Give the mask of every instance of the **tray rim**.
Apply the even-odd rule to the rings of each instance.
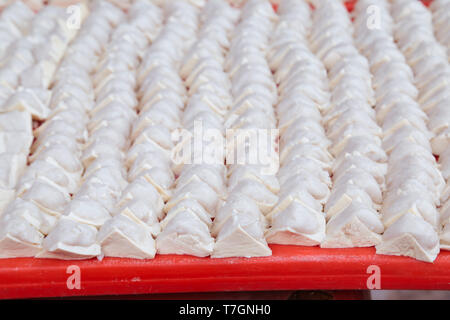
[[[28,258],[0,259],[0,299],[25,298],[133,294],[241,291],[296,290],[368,290],[367,282],[372,273],[370,266],[379,267],[381,284],[380,289],[421,289],[450,290],[450,252],[442,252],[434,263],[427,263],[404,257],[375,255],[375,248],[327,249],[315,247],[304,247],[277,245],[271,245],[273,256],[258,258],[235,258],[217,259],[170,255],[157,255],[155,259],[149,260],[106,258],[101,262],[96,259],[76,261]],[[68,289],[67,280],[73,273],[67,271],[68,266],[76,266],[80,268],[80,289]]]

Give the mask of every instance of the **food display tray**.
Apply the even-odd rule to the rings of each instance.
[[[325,249],[314,247],[304,247],[271,245],[273,256],[258,258],[230,258],[222,259],[200,258],[188,256],[158,255],[153,260],[142,260],[111,258],[106,258],[101,261],[94,259],[83,261],[68,261],[30,258],[0,259],[0,299],[43,297],[65,297],[72,296],[199,292],[281,290],[333,290],[400,289],[425,289],[450,290],[450,252],[442,251],[434,263],[427,263],[404,257],[375,255],[375,248]],[[347,1],[348,10],[352,10],[355,1]],[[427,5],[432,1],[423,1]]]
[[[84,295],[138,294],[162,293],[238,291],[281,290],[306,290],[321,289],[334,290],[357,289],[429,289],[450,290],[450,252],[441,252],[433,264],[402,257],[375,255],[375,248],[323,249],[316,247],[304,247],[272,245],[273,255],[269,257],[257,258],[230,258],[222,259],[198,258],[189,256],[157,255],[155,259],[145,260],[106,258],[100,262],[96,259],[84,261],[70,261],[24,258],[0,260],[0,298],[57,297]]]

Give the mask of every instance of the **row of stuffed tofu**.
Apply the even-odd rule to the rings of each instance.
[[[104,0],[83,8],[81,29],[73,31],[64,24],[64,11],[49,6],[34,14],[18,2],[4,10],[0,19],[16,25],[19,33],[10,43],[1,60],[2,102],[0,121],[3,143],[0,155],[2,177],[0,229],[0,257],[36,256],[45,258],[82,259],[107,256],[149,259],[157,253],[220,257],[252,257],[272,255],[268,243],[337,248],[375,246],[380,254],[404,255],[429,262],[450,245],[449,171],[450,69],[442,38],[433,27],[433,22],[445,23],[416,0],[360,0],[354,10],[354,22],[341,2],[329,0],[315,1],[314,11],[305,0],[282,0],[275,14],[269,1],[249,0],[240,10],[223,1],[172,1],[159,5],[136,0],[126,13]],[[201,153],[202,159],[173,163],[173,151],[190,144],[199,122],[204,129],[214,129],[222,139],[232,132],[276,132],[275,137],[268,133],[269,141],[256,149],[280,170],[268,170],[267,163],[231,161],[227,152],[206,154],[217,141],[213,139],[194,139],[192,149]],[[230,146],[233,156],[240,150],[249,158],[255,150],[246,141]],[[373,5],[380,9],[380,22],[374,27],[368,23]],[[432,11],[441,13],[446,1],[437,0]]]

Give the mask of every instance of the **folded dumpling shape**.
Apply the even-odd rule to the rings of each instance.
[[[77,199],[71,201],[65,211],[64,215],[78,222],[85,224],[91,225],[97,228],[101,227],[111,216],[107,210],[97,202],[89,199]]]
[[[246,212],[241,213],[238,212],[231,216],[224,224],[217,235],[216,242],[214,246],[214,250],[211,256],[213,258],[240,257],[255,257],[270,256],[272,252],[267,243],[264,237],[264,233],[262,223]]]
[[[32,115],[34,119],[41,120],[45,120],[48,116],[50,112],[48,106],[50,98],[51,93],[47,90],[39,89],[36,88],[32,89],[23,89],[15,93],[1,108],[2,112],[13,111],[27,111]]]
[[[236,193],[243,194],[247,196],[253,200],[258,206],[263,214],[268,214],[272,209],[278,201],[278,196],[274,194],[263,184],[251,179],[247,179],[242,181],[233,188],[229,193]]]
[[[419,217],[411,213],[406,213],[399,219],[389,227],[385,231],[382,237],[382,242],[376,246],[377,255],[378,254],[401,255],[410,257],[427,262],[433,262],[436,258],[439,252],[439,239],[436,232],[431,225]]]
[[[101,245],[102,255],[106,256],[130,258],[141,259],[151,259],[156,255],[155,242],[151,234],[151,230],[146,224],[137,222],[133,220],[129,217],[121,214],[118,214],[106,222],[100,229],[97,236],[97,242]]]
[[[315,211],[305,205],[298,200],[294,200],[287,208],[282,211],[278,212],[272,216],[272,223],[270,228],[265,235],[268,243],[291,245],[312,246],[319,245],[325,237],[325,218],[322,212]]]
[[[41,210],[35,205],[29,201],[25,201],[19,198],[17,198],[9,204],[2,216],[2,218],[9,219],[13,217],[20,217],[27,221],[30,224],[37,230],[44,235],[47,235],[53,228],[58,221],[58,217],[48,214]]]
[[[5,215],[0,220],[0,258],[31,257],[33,257],[42,250],[42,243],[44,236],[31,224],[23,216],[11,215]]]
[[[66,217],[61,217],[57,224],[44,240],[43,245],[43,251],[39,252],[35,257],[42,258],[53,258],[67,260],[74,260],[87,259],[98,256],[101,252],[100,247],[96,242],[97,230],[94,226],[89,225],[78,222]]]
[[[325,240],[321,243],[321,247],[328,248],[363,247],[368,247],[376,245],[381,242],[381,235],[384,229],[384,227],[378,213],[370,207],[368,207],[362,203],[354,200],[346,209],[339,214],[334,216],[328,221],[327,228],[327,232]]]
[[[165,254],[187,254],[202,257],[208,256],[212,253],[214,246],[214,238],[212,238],[207,224],[201,220],[199,216],[189,209],[177,212],[175,217],[171,218],[165,226],[162,232],[158,236],[156,241],[158,253]]]

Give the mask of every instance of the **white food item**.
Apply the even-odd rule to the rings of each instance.
[[[51,184],[55,184],[67,193],[72,194],[78,190],[80,181],[73,175],[69,173],[62,168],[46,161],[40,160],[36,160],[30,165],[20,179],[16,187],[18,197],[24,193],[31,188],[36,180],[47,181]]]
[[[70,202],[63,215],[73,220],[83,224],[91,225],[97,228],[101,227],[111,216],[108,211],[97,202],[89,199],[77,199]]]
[[[218,204],[219,199],[217,193],[207,183],[200,181],[191,181],[191,182],[178,189],[179,188],[175,189],[172,197],[167,203],[164,210],[167,212],[181,201],[187,199],[192,199],[196,200],[212,215]]]
[[[321,243],[321,247],[326,248],[364,247],[378,245],[381,241],[381,235],[384,231],[384,227],[376,211],[360,202],[356,201],[352,201],[350,205],[339,214],[332,217],[327,224],[327,232],[326,239]]]
[[[21,132],[32,136],[32,122],[30,114],[26,112],[16,111],[1,113],[0,116],[0,128],[1,132]]]
[[[449,27],[450,29],[448,22],[449,14],[448,14],[450,7],[447,1],[443,0],[432,1],[434,2],[429,6],[433,14],[433,23],[435,35],[438,41],[446,48],[447,52],[447,57],[449,57],[450,49],[450,39],[448,35]]]
[[[34,257],[42,248],[43,235],[22,216],[10,215],[4,215],[0,221],[0,258],[30,257]]]
[[[170,220],[176,217],[179,212],[184,211],[189,211],[197,215],[199,219],[205,223],[209,227],[211,227],[212,221],[210,214],[205,210],[199,202],[193,199],[187,199],[180,202],[170,210],[164,218],[160,223],[160,224],[163,229],[167,225]]]
[[[100,247],[96,242],[97,229],[92,226],[78,222],[66,217],[61,217],[56,225],[43,242],[43,250],[36,255],[37,258],[53,258],[67,260],[73,260],[88,259],[96,256],[100,254]]]
[[[311,208],[307,207],[297,200],[294,200],[287,208],[282,211],[278,212],[272,216],[272,222],[271,227],[266,233],[266,238],[269,244],[270,243],[307,246],[315,246],[320,244],[324,240],[325,232],[325,220],[322,212],[313,211]]]
[[[165,254],[187,254],[202,257],[208,256],[212,253],[214,246],[214,240],[211,236],[209,230],[208,225],[203,222],[195,213],[188,209],[177,212],[175,217],[169,220],[156,240],[158,253]]]
[[[23,199],[31,202],[38,206],[41,210],[51,215],[59,216],[63,213],[65,206],[69,203],[70,199],[70,195],[64,190],[60,187],[55,184],[48,181],[42,181],[38,178],[33,184],[22,196]]]
[[[274,206],[278,202],[278,197],[274,194],[262,184],[255,181],[247,179],[242,181],[235,187],[229,193],[237,193],[245,195],[251,198],[258,206],[263,214],[267,214]]]
[[[376,210],[382,202],[387,156],[381,146],[383,131],[377,123],[375,114],[371,107],[382,97],[375,95],[372,85],[369,62],[376,60],[380,63],[385,59],[385,55],[374,55],[370,61],[358,52],[353,41],[351,21],[345,7],[339,2],[320,1],[314,12],[311,37],[312,47],[327,69],[331,92],[331,105],[325,115],[327,137],[332,141],[329,151],[336,159],[333,166],[333,184],[330,195],[325,205],[325,209],[327,221],[326,236],[320,246],[325,247],[358,247],[373,246],[379,243],[384,227]],[[410,93],[416,93],[415,87],[407,87]],[[328,12],[333,12],[333,19],[328,19]],[[395,87],[395,81],[393,85],[382,84],[381,86]],[[366,30],[364,25],[356,31]]]
[[[347,153],[343,154],[338,158],[335,161],[333,165],[333,171],[334,175],[338,176],[342,176],[346,172],[351,170],[354,168],[360,168],[364,171],[368,173],[377,181],[378,185],[383,186],[385,181],[385,175],[387,171],[387,164],[383,163],[379,163],[372,160],[368,158],[362,156],[357,152],[351,153],[353,154]]]
[[[440,155],[439,160],[440,167],[442,174],[443,178],[447,181],[449,181],[450,177],[450,149],[448,149]]]
[[[382,242],[376,246],[377,252],[379,254],[400,255],[409,256],[422,261],[433,262],[439,253],[439,239],[436,232],[433,227],[422,219],[411,213],[404,214],[404,215],[388,228],[387,228],[382,237]]]
[[[364,51],[374,72],[374,79],[377,101],[376,107],[377,119],[383,126],[383,147],[389,155],[388,168],[386,178],[386,189],[381,210],[383,222],[386,228],[381,243],[377,245],[377,253],[409,256],[424,261],[432,262],[439,251],[439,243],[437,234],[439,219],[436,208],[444,183],[442,176],[437,169],[429,141],[433,136],[428,117],[439,100],[442,96],[439,91],[443,83],[439,77],[434,80],[434,71],[430,77],[429,69],[435,68],[442,55],[439,49],[432,43],[433,38],[429,14],[420,2],[398,0],[389,5],[386,0],[380,2],[380,18],[388,22],[389,26],[384,24],[377,36],[369,34],[363,41],[364,34],[358,28],[358,40],[364,43]],[[367,18],[365,10],[374,3],[370,0],[363,0],[358,3],[358,20],[361,24]],[[446,69],[441,65],[439,69]]]
[[[220,230],[217,236],[213,252],[211,256],[213,258],[240,257],[254,257],[269,256],[273,253],[268,246],[263,233],[262,225],[258,221],[244,213],[240,214],[239,213],[230,217]]]
[[[47,235],[57,222],[57,217],[48,214],[39,209],[38,207],[30,202],[18,198],[11,202],[3,214],[1,218],[6,220],[13,219],[14,217],[18,217],[22,218],[30,224],[37,230],[44,235]]]
[[[264,228],[266,227],[266,220],[253,200],[244,194],[232,193],[224,204],[219,210],[214,220],[214,224],[211,230],[212,235],[217,237],[217,235],[225,223],[234,215],[238,213],[241,213],[251,217],[260,223],[261,223]]]
[[[118,214],[104,224],[98,233],[97,240],[101,245],[102,254],[105,256],[134,258],[139,259],[152,259],[156,253],[155,246],[155,242],[152,237],[149,229],[145,224],[139,223],[124,215]]]
[[[260,165],[248,165],[244,166],[238,166],[233,170],[231,175],[228,180],[228,189],[232,190],[242,181],[249,180],[253,180],[259,183],[264,185],[268,190],[274,194],[277,194],[280,190],[280,184],[277,178],[273,175],[265,174],[264,167]]]
[[[183,170],[177,179],[176,184],[177,188],[181,188],[186,185],[193,181],[198,182],[203,182],[208,184],[218,195],[221,199],[225,199],[227,193],[224,178],[221,174],[221,172],[213,167],[208,167],[203,164],[201,165],[194,165]]]
[[[49,162],[49,163],[62,168],[69,174],[80,176],[83,170],[82,165],[77,157],[77,155],[72,153],[65,145],[57,145],[55,144],[44,150],[36,156],[36,158],[45,161]],[[34,160],[34,157],[31,158]]]
[[[47,90],[34,88],[32,89],[23,89],[19,90],[6,101],[1,108],[1,112],[15,111],[25,111],[30,113],[35,119],[39,120],[43,120],[47,118],[50,112],[48,106],[51,93]]]
[[[146,173],[152,176],[152,174],[147,172],[160,169],[165,178],[163,180],[159,180],[163,177],[155,177],[153,183],[156,184],[155,187],[160,188],[169,192],[168,190],[171,186],[174,180],[174,176],[170,168],[170,161],[166,155],[161,153],[154,150],[154,148],[150,148],[149,147],[150,151],[145,150],[145,152],[138,154],[129,170],[129,179],[134,180],[140,175]]]
[[[448,56],[435,40],[448,44],[447,1],[435,0],[431,6],[433,17],[421,4],[405,0],[387,1],[360,0],[355,8],[355,36],[352,40],[353,27],[344,6],[338,2],[316,1],[314,14],[306,2],[282,1],[276,15],[268,2],[249,0],[242,9],[236,9],[221,1],[198,1],[158,3],[164,10],[144,1],[120,3],[129,14],[104,1],[95,2],[80,32],[66,28],[64,10],[48,6],[35,16],[21,1],[6,8],[0,16],[0,38],[5,48],[0,48],[0,169],[0,255],[0,259],[19,256],[71,259],[111,256],[150,259],[158,253],[221,257],[247,257],[272,255],[268,243],[331,247],[377,246],[377,253],[409,256],[432,263],[440,248],[450,249],[449,170],[449,69]],[[280,140],[266,151],[280,153],[281,167],[277,176],[263,173],[264,166],[224,164],[221,155],[217,165],[172,165],[170,157],[174,144],[172,133],[181,127],[193,133],[196,121],[203,121],[204,129],[217,128],[225,137],[225,129],[280,129]],[[367,28],[367,6],[376,4],[381,8],[381,29],[373,32]],[[46,121],[33,131],[32,120]],[[439,154],[439,169],[432,154]]]
[[[19,181],[19,177],[23,174],[27,163],[26,155],[20,154],[2,153],[0,156],[0,189],[14,189]]]
[[[450,250],[450,214],[450,189],[448,185],[446,191],[443,195],[443,199],[442,199],[444,203],[440,210],[440,223],[442,227],[440,234],[440,248],[443,250]]]
[[[226,95],[223,89],[218,94],[226,99],[232,98],[231,109],[226,113],[224,124],[226,128],[241,130],[271,129],[276,127],[276,120],[273,106],[277,101],[277,89],[264,54],[268,49],[269,36],[276,16],[268,3],[255,1],[248,1],[242,10],[241,19],[230,41],[230,51],[224,62],[225,70],[231,78],[230,95]],[[240,256],[247,257],[271,255],[271,251],[264,238],[264,233],[267,223],[263,213],[267,214],[277,202],[278,198],[276,194],[280,188],[277,178],[270,173],[264,165],[249,163],[242,164],[230,159],[231,154],[227,154],[228,172],[228,188],[229,194],[224,203],[219,206],[211,231],[217,237],[212,258]],[[245,141],[239,141],[238,136],[233,136],[228,142],[227,148],[233,148],[233,152],[246,148],[246,156],[252,151],[244,145]],[[270,154],[271,163],[279,164],[275,156],[276,152],[274,142],[266,146],[267,150],[261,148],[255,152]],[[214,117],[210,117],[207,122],[214,123]],[[229,142],[237,138],[238,145]],[[222,115],[222,111],[214,109],[217,114]],[[221,86],[228,90],[227,83]],[[212,90],[218,91],[218,89],[210,86]],[[233,135],[240,132],[234,130]],[[218,83],[223,82],[217,77]]]
[[[145,203],[149,206],[160,220],[163,216],[163,209],[164,203],[160,195],[154,187],[143,178],[142,177],[135,180],[131,183],[122,191],[122,195],[120,200],[118,201],[117,206],[120,207],[131,201],[140,201]]]

